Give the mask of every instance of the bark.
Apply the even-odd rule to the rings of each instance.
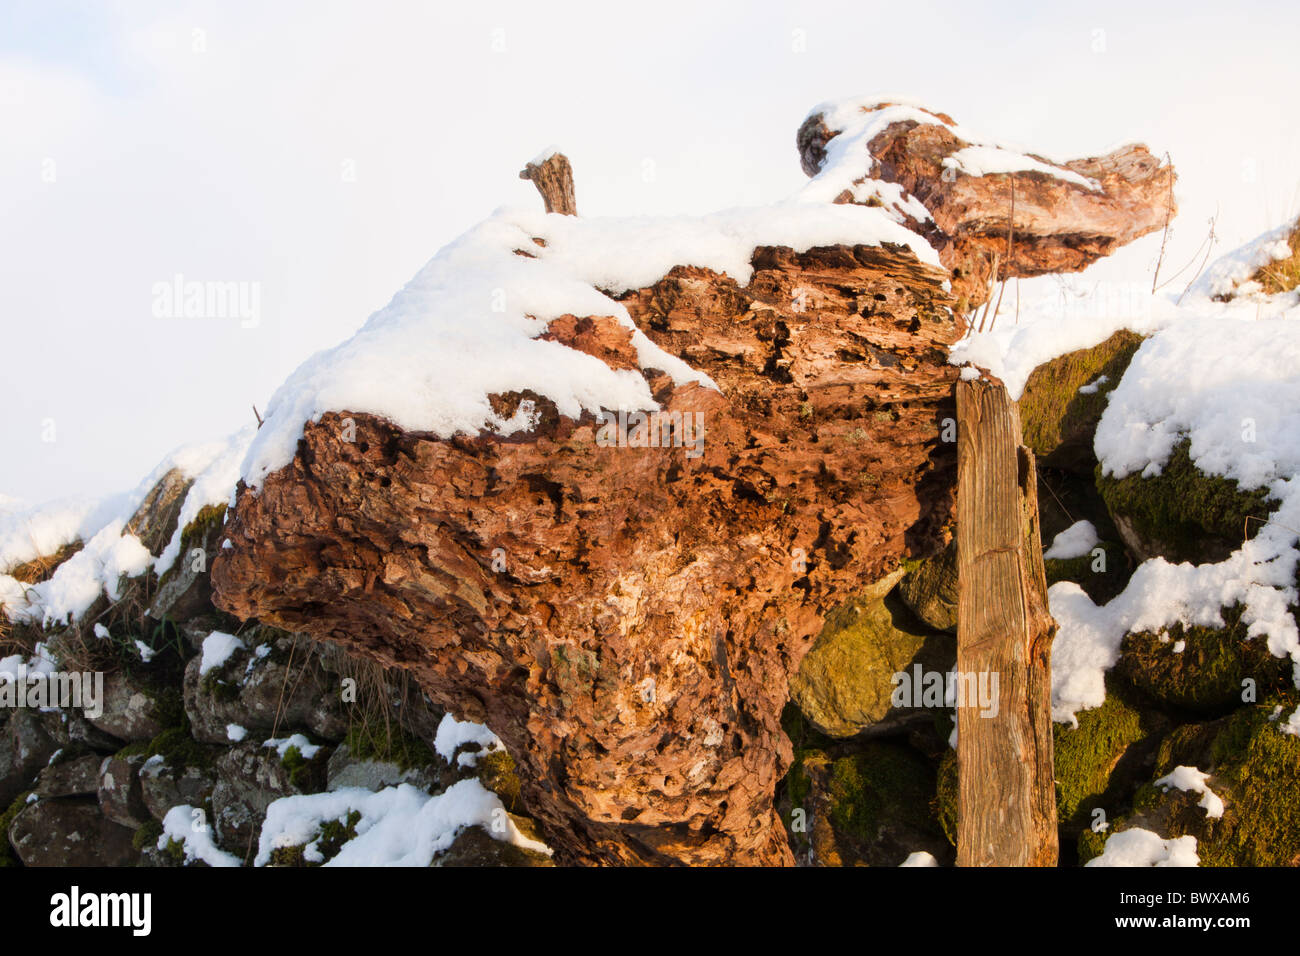
[[[1050,648],[1056,628],[1048,610],[1037,515],[1035,467],[1032,453],[1022,445],[1018,411],[1001,382],[963,381],[957,385],[958,435],[958,540],[959,586],[957,675],[998,675],[997,713],[983,712],[975,701],[959,697],[957,714],[959,783],[958,864],[962,866],[1055,866],[1058,856],[1050,699]]]

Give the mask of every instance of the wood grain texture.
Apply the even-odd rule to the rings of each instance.
[[[542,196],[547,212],[573,216],[577,215],[573,175],[571,163],[563,153],[553,153],[540,164],[529,163],[519,174],[520,178],[532,181]]]
[[[1055,866],[1058,855],[1050,710],[1050,646],[1056,629],[1048,610],[1038,526],[1033,455],[1022,444],[1018,411],[1001,382],[958,382],[958,540],[959,587],[957,668],[959,675],[997,674],[999,694],[996,714],[984,715],[974,701],[957,700],[959,788],[958,865]]]

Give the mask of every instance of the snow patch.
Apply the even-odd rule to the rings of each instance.
[[[1100,542],[1095,527],[1089,520],[1079,520],[1055,536],[1050,547],[1043,555],[1044,560],[1067,560],[1082,557],[1090,553]]]
[[[1209,775],[1192,766],[1182,765],[1177,767],[1169,774],[1156,780],[1153,785],[1163,788],[1165,793],[1174,788],[1184,791],[1200,793],[1202,798],[1198,805],[1205,809],[1207,818],[1217,819],[1222,817],[1225,809],[1223,800],[1211,790],[1208,784]]]
[[[494,838],[550,856],[551,850],[541,842],[527,838],[514,824],[498,797],[474,779],[460,781],[434,797],[406,783],[374,792],[358,788],[343,788],[333,792],[280,798],[269,805],[254,866],[265,866],[274,849],[291,846],[313,847],[324,822],[346,819],[353,810],[360,813],[356,834],[326,866],[399,866],[428,867],[437,854],[447,850],[464,827],[479,825]]]
[[[1189,835],[1170,840],[1163,839],[1154,832],[1139,828],[1134,828],[1114,834],[1107,840],[1102,854],[1087,863],[1086,867],[1199,867],[1196,838]]]
[[[202,659],[200,665],[200,676],[204,676],[214,669],[222,667],[236,651],[244,648],[243,642],[237,637],[229,633],[218,631],[213,631],[204,640],[202,647]]]

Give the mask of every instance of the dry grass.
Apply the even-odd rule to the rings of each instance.
[[[343,660],[340,676],[356,680],[356,702],[350,705],[348,739],[367,753],[385,755],[400,751],[408,746],[406,739],[409,732],[402,729],[400,716],[428,706],[409,672],[385,667],[377,661],[357,655],[346,655]]]
[[[1293,253],[1287,258],[1273,262],[1260,268],[1252,278],[1260,284],[1266,293],[1273,294],[1290,291],[1300,287],[1300,222],[1287,239]]]
[[[83,542],[75,541],[65,545],[52,555],[38,557],[15,566],[5,572],[23,584],[32,585],[48,580],[53,574],[57,567],[81,550]]]

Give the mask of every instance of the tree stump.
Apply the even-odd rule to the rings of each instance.
[[[959,576],[958,627],[958,866],[1055,866],[1058,858],[1050,694],[1050,649],[1056,627],[1048,609],[1037,512],[1035,459],[1022,443],[1018,410],[1000,381],[960,381],[957,386],[958,436],[957,532]],[[973,675],[997,675],[996,712],[961,696],[962,680]]]
[[[547,212],[573,216],[577,216],[572,168],[570,162],[564,154],[554,151],[540,163],[528,163],[519,174],[520,178],[532,181],[542,196]]]

